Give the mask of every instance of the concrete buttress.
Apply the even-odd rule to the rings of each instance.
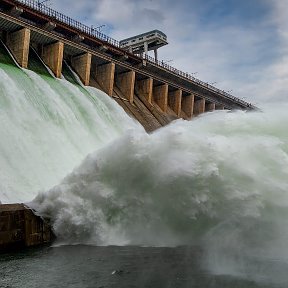
[[[167,112],[168,98],[168,84],[165,83],[165,84],[160,85],[153,88],[153,99],[158,105],[165,114]]]
[[[79,55],[72,58],[71,63],[72,66],[75,71],[78,75],[82,82],[85,86],[88,86],[90,82],[90,78],[91,62],[92,57],[91,53],[84,53],[86,54]]]
[[[204,113],[205,111],[205,99],[201,99],[194,102],[194,115],[198,115]]]
[[[192,118],[193,114],[194,106],[194,95],[192,94],[185,96],[182,97],[182,111],[186,114],[189,119]]]
[[[215,106],[216,111],[217,110],[224,110],[225,109],[224,106],[225,105],[217,104]]]
[[[28,66],[29,49],[30,41],[30,30],[26,28],[10,33],[7,37],[7,45],[10,50],[18,63],[22,68],[27,68]]]
[[[10,248],[13,249],[19,248],[28,247],[49,243],[54,239],[54,235],[51,226],[41,218],[33,213],[33,211],[26,207],[22,204],[0,204],[0,251],[3,250],[5,251]]]
[[[135,86],[137,91],[141,96],[145,97],[150,104],[152,104],[153,86],[153,78],[150,77],[146,79],[138,80],[136,81]]]
[[[43,46],[42,54],[42,58],[45,63],[52,71],[57,78],[60,78],[62,73],[62,68],[63,54],[64,46],[63,42],[59,41],[45,46]]]
[[[178,89],[174,91],[170,91],[168,95],[168,103],[171,108],[175,113],[178,116],[176,117],[180,117],[181,113],[181,109],[182,95],[182,90]]]
[[[133,103],[134,94],[135,76],[135,71],[129,71],[127,72],[122,73],[119,75],[117,75],[116,80],[116,82],[119,88],[123,94],[130,103]]]
[[[96,67],[96,79],[102,88],[104,92],[110,96],[112,96],[113,92],[114,83],[115,69],[115,63],[111,62],[110,63],[104,64]]]
[[[215,110],[215,103],[210,103],[208,104],[207,104],[206,108],[206,112],[210,112],[209,111],[211,112]]]

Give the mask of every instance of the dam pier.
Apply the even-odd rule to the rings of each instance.
[[[252,110],[257,109],[253,105],[196,78],[190,74],[179,70],[158,59],[159,55],[155,49],[155,59],[145,54],[136,54],[130,49],[124,49],[117,40],[111,38],[92,27],[87,26],[48,7],[39,1],[31,0],[0,0],[0,47],[7,49],[19,67],[32,70],[31,55],[36,55],[48,67],[54,78],[61,78],[64,66],[72,69],[84,86],[91,86],[101,90],[114,99],[131,117],[135,119],[144,127],[147,132],[152,132],[176,119],[181,118],[187,120],[206,112],[225,109],[230,110]],[[0,250],[34,246],[52,241],[54,237],[50,225],[22,204],[0,205]],[[146,44],[145,49],[149,49]]]

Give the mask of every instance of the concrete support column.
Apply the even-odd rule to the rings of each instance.
[[[145,57],[148,53],[148,43],[146,42],[144,42],[144,51]]]
[[[224,110],[224,108],[225,110],[224,105],[218,104],[216,106],[215,104],[215,109],[218,110]]]
[[[21,67],[26,68],[28,67],[29,45],[30,45],[30,30],[26,28],[21,29],[21,30],[8,34],[7,39],[7,45],[11,51],[16,60],[19,64]]]
[[[154,56],[156,63],[158,60],[158,52],[157,48],[155,49],[154,50]]]
[[[205,112],[205,99],[201,99],[194,102],[194,115],[198,115]]]
[[[137,92],[138,93],[142,96],[144,96],[150,104],[152,104],[153,86],[153,78],[150,77],[150,78],[145,79],[136,81],[135,85]]]
[[[104,92],[110,96],[112,96],[113,92],[114,83],[115,65],[115,63],[109,62],[111,63],[100,65],[102,66],[97,66],[96,73],[96,79],[104,91]]]
[[[59,41],[58,42],[44,46],[42,52],[42,58],[45,63],[52,71],[57,78],[60,78],[62,73],[62,63],[63,59],[64,43]]]
[[[165,114],[167,112],[168,98],[168,84],[164,84],[162,85],[161,85],[154,87],[153,92],[153,99],[158,105],[162,110]]]
[[[92,57],[91,53],[87,53],[80,55],[72,58],[72,59],[71,63],[73,68],[78,75],[81,80],[85,86],[88,86],[90,82],[90,78],[91,62]]]
[[[191,94],[187,96],[183,96],[182,99],[182,111],[186,114],[188,118],[192,118],[193,114],[194,106],[194,96],[195,95]]]
[[[133,103],[134,94],[135,76],[135,71],[130,71],[121,74],[117,76],[116,82],[119,88],[126,98],[131,103]]]
[[[180,117],[181,114],[182,90],[178,89],[179,90],[169,92],[168,97],[168,103],[171,108],[175,113],[178,116],[176,117]]]
[[[211,112],[215,110],[215,103],[211,103],[207,104],[206,108],[206,112],[210,111]]]

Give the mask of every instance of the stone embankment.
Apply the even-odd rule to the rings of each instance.
[[[34,214],[32,210],[27,207],[23,204],[0,204],[0,251],[6,251],[10,249],[16,250],[20,248],[29,247],[51,243],[55,237],[53,233],[50,225],[44,220],[40,217]]]

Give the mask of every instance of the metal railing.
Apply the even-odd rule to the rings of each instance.
[[[237,102],[244,106],[249,107],[254,107],[252,104],[245,101],[232,95],[229,93],[223,90],[221,90],[212,85],[197,78],[186,72],[184,72],[173,67],[163,61],[156,60],[156,59],[148,55],[144,55],[143,57],[149,62],[154,64],[167,70],[168,70],[174,74],[190,80],[191,81],[211,90],[222,95],[224,97],[235,102]]]
[[[15,0],[15,2],[18,2],[27,6],[48,16],[53,20],[54,19],[77,29],[80,31],[97,38],[102,40],[117,47],[120,47],[119,42],[94,28],[86,25],[63,14],[53,9],[38,1],[34,0]]]
[[[120,48],[119,41],[112,38],[92,27],[90,27],[59,12],[55,10],[36,0],[14,0],[20,3],[44,14],[50,17],[51,21],[56,20],[63,23],[75,28],[80,31],[97,38],[114,46]],[[152,57],[148,55],[144,55],[143,58],[147,61],[155,65],[165,69],[169,71],[178,76],[180,76],[200,85],[203,87],[219,94],[225,98],[231,100],[240,104],[247,107],[256,108],[254,105],[236,97],[225,91],[221,90],[206,82],[200,80],[192,76],[192,74],[187,73],[173,67],[169,65],[163,61],[156,60]]]

